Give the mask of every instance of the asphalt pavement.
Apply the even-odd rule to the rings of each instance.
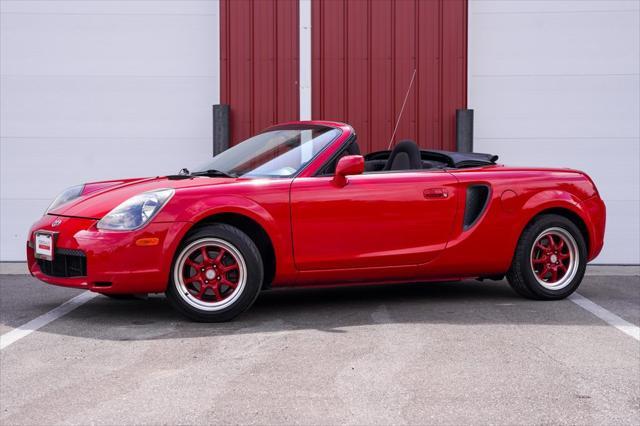
[[[471,424],[640,424],[640,342],[572,301],[540,302],[519,298],[504,282],[458,282],[351,288],[269,291],[261,295],[253,308],[232,322],[221,324],[199,324],[188,321],[172,310],[162,295],[142,300],[113,300],[101,295],[0,350],[0,425],[87,424],[311,424],[439,424],[448,425]],[[6,333],[55,308],[81,292],[45,285],[29,276],[0,276],[0,334]],[[587,276],[578,293],[634,327],[640,326],[640,276]]]

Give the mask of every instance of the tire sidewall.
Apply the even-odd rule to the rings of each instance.
[[[193,320],[201,322],[218,322],[227,321],[242,313],[251,306],[257,297],[262,286],[263,278],[263,265],[261,257],[257,248],[251,239],[244,232],[230,225],[222,224],[213,224],[200,227],[190,232],[177,249],[172,261],[169,283],[166,294],[172,305],[181,312]],[[246,283],[239,297],[230,305],[215,311],[207,311],[196,308],[182,298],[179,286],[175,279],[175,270],[179,258],[184,249],[195,242],[206,238],[218,238],[237,248],[244,259],[246,266]]]
[[[522,275],[529,290],[537,297],[543,299],[561,299],[565,298],[575,291],[582,281],[586,269],[587,259],[587,248],[583,235],[574,223],[565,217],[554,215],[542,216],[538,221],[533,223],[524,236],[523,240],[524,248],[521,253],[524,258],[519,260]],[[570,233],[576,243],[578,251],[578,260],[577,271],[571,282],[564,288],[557,290],[547,289],[539,283],[531,266],[531,252],[533,245],[539,236],[546,230],[553,227],[561,228]]]

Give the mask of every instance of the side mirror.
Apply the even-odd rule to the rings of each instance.
[[[344,187],[348,183],[347,176],[362,174],[364,171],[364,157],[360,155],[351,155],[340,158],[336,166],[335,175],[333,181],[338,187]]]

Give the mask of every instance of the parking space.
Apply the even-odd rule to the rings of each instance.
[[[226,324],[193,324],[174,312],[163,297],[120,301],[100,296],[3,349],[0,355],[0,424],[200,424],[223,423],[262,424],[534,424],[640,424],[640,343],[571,301],[537,302],[518,298],[504,282],[461,282],[356,288],[270,291],[262,295],[252,309],[234,321]],[[1,276],[2,334],[77,295],[78,291],[42,285],[28,276]],[[640,276],[587,276],[578,293],[635,326],[640,326]]]
[[[30,277],[19,275],[0,275],[0,335],[56,308],[67,300],[81,293],[80,290],[44,285]]]

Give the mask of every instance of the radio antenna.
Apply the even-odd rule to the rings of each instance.
[[[398,127],[409,95],[414,82],[415,77],[416,73],[416,69],[414,69],[410,83],[403,102],[401,109],[396,122],[394,130],[388,145],[388,150],[391,149],[392,144]]]

